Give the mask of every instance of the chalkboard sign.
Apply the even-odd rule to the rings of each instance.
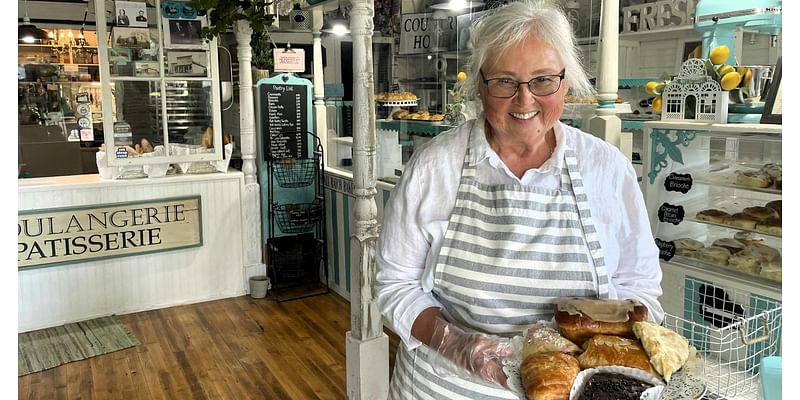
[[[339,134],[346,137],[353,137],[353,109],[352,102],[346,101],[344,104],[341,111],[342,123],[342,132]]]
[[[264,147],[264,153],[276,159],[293,158],[308,158],[308,152],[308,111],[308,85],[266,83],[259,86],[259,94],[263,113],[262,118],[261,131]]]
[[[663,222],[667,222],[676,225],[680,224],[683,220],[685,216],[685,211],[683,206],[677,205],[672,205],[668,203],[663,203],[658,210],[658,217],[659,221]]]

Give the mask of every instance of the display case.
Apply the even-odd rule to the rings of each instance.
[[[782,306],[782,238],[781,223],[782,176],[781,125],[717,124],[682,122],[650,121],[644,123],[646,150],[644,154],[644,193],[651,226],[660,252],[663,294],[660,299],[667,316],[666,325],[682,333],[704,356],[707,391],[723,398],[757,399],[760,362],[763,357],[780,354]]]
[[[110,107],[103,107],[103,123],[108,165],[119,166],[149,164],[182,163],[201,161],[218,161],[223,159],[218,68],[216,39],[209,41],[202,37],[201,30],[207,23],[207,16],[199,16],[190,1],[152,2],[95,2],[96,15],[117,15],[110,27],[98,24],[98,35],[109,39],[98,42],[103,101]],[[131,18],[120,19],[125,14]]]

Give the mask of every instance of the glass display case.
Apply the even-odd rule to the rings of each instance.
[[[111,106],[102,108],[106,147],[109,165],[127,165],[205,161],[217,161],[223,159],[219,84],[216,40],[207,41],[201,35],[202,27],[206,25],[206,16],[199,16],[190,2],[156,0],[148,3],[119,2],[113,3],[96,2],[96,15],[116,15],[113,26],[98,25],[98,35],[109,39],[99,43],[100,71],[104,101]],[[122,14],[131,16],[123,20],[119,19]]]

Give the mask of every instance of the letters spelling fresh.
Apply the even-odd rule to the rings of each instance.
[[[18,238],[41,238],[34,241],[19,240],[18,245],[18,261],[62,256],[79,255],[87,252],[93,253],[161,244],[161,228],[152,226],[185,221],[184,204],[171,204],[158,207],[146,207],[114,210],[95,214],[71,215],[65,226],[61,225],[51,217],[39,217],[32,219],[21,219],[18,223]],[[130,227],[142,227],[138,229],[109,232],[100,232],[89,234],[94,231]]]

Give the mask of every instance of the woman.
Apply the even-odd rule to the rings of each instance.
[[[591,87],[580,63],[572,29],[562,12],[551,4],[528,0],[505,5],[479,21],[471,32],[472,56],[467,85],[480,98],[484,111],[476,119],[441,134],[416,151],[387,204],[377,250],[377,302],[390,327],[401,337],[389,399],[431,398],[518,399],[508,388],[501,361],[510,355],[509,337],[520,334],[527,325],[553,317],[553,302],[559,297],[636,298],[648,307],[653,320],[660,321],[664,313],[657,299],[661,294],[658,255],[635,173],[630,163],[614,146],[559,122],[568,88],[578,95],[591,94]]]

